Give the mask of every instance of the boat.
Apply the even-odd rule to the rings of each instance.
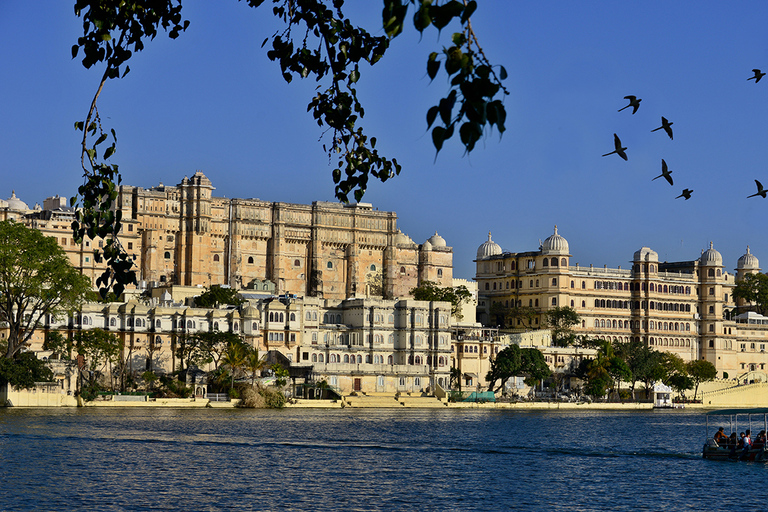
[[[702,454],[704,459],[719,460],[737,460],[759,462],[768,462],[768,443],[758,442],[756,433],[750,449],[746,451],[737,447],[737,438],[730,436],[727,442],[718,443],[710,433],[710,418],[721,417],[728,417],[731,433],[739,433],[739,416],[742,416],[742,428],[755,432],[753,428],[753,416],[762,416],[762,429],[768,433],[768,408],[752,408],[750,409],[723,409],[706,412],[706,431],[707,435]],[[759,428],[760,422],[756,420],[755,425]]]

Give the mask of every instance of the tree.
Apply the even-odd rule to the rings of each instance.
[[[116,335],[108,331],[96,328],[78,331],[73,335],[73,345],[78,355],[83,356],[85,364],[81,370],[81,375],[86,377],[88,387],[92,388],[97,385],[99,377],[105,373],[107,367],[119,363],[120,357],[121,341]]]
[[[15,358],[0,358],[0,384],[8,384],[18,388],[30,389],[34,387],[36,382],[51,382],[53,379],[53,373],[44,361],[39,360],[33,352],[23,352],[18,354]]]
[[[226,349],[223,354],[222,359],[222,363],[229,368],[231,375],[230,391],[234,386],[234,382],[237,372],[241,370],[248,362],[248,351],[249,347],[241,340],[238,338],[237,342],[233,340],[227,343]]]
[[[79,307],[90,287],[89,281],[72,266],[63,250],[53,238],[45,237],[39,230],[31,229],[12,221],[1,221],[0,226],[0,321],[7,322],[9,329],[5,357],[13,358],[28,341],[43,318],[47,315],[64,314]]]
[[[535,348],[520,348],[521,366],[519,376],[523,376],[525,384],[529,386],[533,386],[551,375],[551,371],[548,366],[541,351]]]
[[[417,300],[422,301],[439,301],[450,302],[452,306],[451,311],[452,316],[460,320],[464,318],[461,312],[463,303],[467,303],[471,300],[472,295],[466,287],[462,285],[457,287],[439,287],[436,283],[429,281],[424,281],[421,285],[410,290],[410,294]]]
[[[736,283],[732,293],[734,298],[741,299],[750,304],[760,314],[765,315],[768,311],[768,275],[760,273],[749,273]]]
[[[439,153],[445,141],[457,134],[467,153],[471,152],[481,137],[495,126],[501,135],[505,131],[506,111],[501,98],[508,93],[501,83],[507,76],[506,70],[489,62],[472,27],[471,16],[477,8],[476,0],[383,0],[382,25],[384,35],[374,36],[352,23],[341,11],[345,0],[273,0],[272,13],[286,25],[286,29],[263,40],[262,47],[271,39],[267,57],[279,63],[283,78],[289,83],[295,78],[313,78],[319,83],[316,94],[307,105],[315,121],[329,136],[324,147],[337,164],[332,173],[337,198],[346,204],[350,193],[358,201],[364,196],[370,176],[384,182],[400,173],[401,168],[396,160],[380,155],[376,149],[376,138],[368,136],[358,124],[366,112],[357,95],[357,84],[361,77],[361,63],[373,65],[385,55],[391,39],[403,32],[410,6],[414,6],[413,25],[422,34],[430,25],[440,32],[455,20],[461,29],[451,35],[451,43],[440,52],[434,51],[429,54],[426,65],[427,75],[433,80],[442,68],[449,79],[449,92],[427,111],[426,120],[434,148]],[[105,68],[85,119],[74,124],[82,133],[81,160],[84,182],[70,204],[77,207],[77,218],[72,227],[76,240],[97,235],[106,240],[105,247],[96,255],[107,260],[108,268],[97,281],[104,296],[112,286],[118,296],[125,285],[137,282],[131,260],[119,241],[120,215],[113,212],[120,176],[117,165],[105,163],[116,151],[116,134],[114,129],[105,132],[96,106],[106,81],[126,76],[130,69],[127,63],[133,54],[144,49],[144,42],[155,38],[161,27],[173,40],[186,30],[190,22],[182,19],[182,0],[141,0],[130,2],[119,0],[75,0],[75,15],[83,18],[83,35],[72,48],[73,58],[83,55],[82,63],[86,69],[103,62]],[[97,150],[111,135],[111,142],[100,155]],[[265,0],[247,0],[251,7],[259,7]]]
[[[686,364],[686,369],[695,386],[694,393],[694,400],[696,399],[698,388],[700,383],[710,381],[715,379],[717,375],[716,367],[710,362],[705,360],[692,360]]]
[[[260,356],[258,348],[250,348],[246,356],[245,367],[249,374],[251,379],[251,385],[254,386],[255,384],[256,375],[266,366],[266,356],[262,357]]]
[[[614,352],[626,362],[629,373],[628,378],[624,380],[629,383],[632,396],[634,398],[636,381],[643,381],[643,376],[649,374],[651,370],[658,362],[654,355],[653,349],[637,339],[627,342],[616,342],[614,345]]]
[[[575,342],[575,336],[571,328],[579,323],[580,318],[574,309],[568,306],[556,307],[551,309],[546,312],[547,323],[552,330],[552,341],[555,346],[564,347],[571,345]]]
[[[216,308],[220,305],[227,304],[237,306],[241,305],[244,301],[235,289],[228,287],[223,287],[219,285],[212,285],[210,288],[200,295],[195,298],[195,306],[202,308]]]
[[[234,333],[215,331],[208,332],[200,332],[180,337],[177,347],[177,356],[185,363],[187,368],[194,366],[200,367],[209,363],[214,363],[214,371],[218,370],[219,363],[229,344],[241,342],[240,337]]]
[[[668,385],[671,387],[685,399],[685,391],[692,389],[694,387],[694,383],[690,376],[688,375],[677,373],[669,377],[668,381]]]
[[[517,376],[521,370],[521,352],[518,345],[512,344],[499,352],[491,361],[490,368],[485,377],[488,384],[488,391],[497,392],[503,389],[508,379]],[[499,380],[499,385],[494,389],[495,383]]]

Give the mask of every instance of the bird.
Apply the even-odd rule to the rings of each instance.
[[[615,150],[609,153],[602,155],[603,156],[607,156],[611,154],[617,154],[626,161],[628,159],[625,151],[627,148],[621,146],[621,142],[617,134],[614,134],[614,138]]]
[[[760,69],[753,69],[752,71],[754,72],[754,76],[751,77],[746,80],[750,80],[754,79],[757,84],[766,73],[762,73]]]
[[[676,199],[682,197],[684,197],[686,201],[687,200],[691,197],[693,190],[690,190],[686,188],[686,189],[683,190],[681,195],[677,196]]]
[[[626,106],[618,110],[618,112],[620,112],[625,109],[630,107],[634,107],[633,108],[632,114],[636,113],[639,107],[639,105],[642,100],[633,95],[629,95],[624,97],[625,99],[629,100],[629,104]]]
[[[664,159],[661,160],[662,166],[662,174],[652,179],[652,181],[657,179],[661,177],[664,177],[669,183],[669,184],[673,186],[673,179],[671,176],[672,171],[668,171],[668,167]]]
[[[749,198],[757,196],[761,196],[762,198],[766,198],[767,193],[768,195],[768,190],[765,190],[762,185],[760,181],[756,180],[754,180],[756,184],[758,190],[757,193],[746,197]]]
[[[651,132],[654,132],[662,129],[666,132],[670,139],[673,139],[673,132],[670,125],[674,124],[673,122],[669,122],[666,118],[662,116],[661,118],[662,122],[662,126],[659,127],[655,129],[651,130]]]

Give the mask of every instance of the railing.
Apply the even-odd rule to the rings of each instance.
[[[229,395],[226,393],[209,393],[207,396],[208,400],[212,402],[226,402],[230,401]]]

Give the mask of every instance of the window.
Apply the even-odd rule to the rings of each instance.
[[[438,277],[442,277],[443,276],[443,272],[442,269],[438,269],[437,271],[437,275]]]
[[[128,250],[132,250],[133,248],[133,244],[132,242],[128,242]]]
[[[553,286],[557,286],[557,278],[553,278],[552,280],[552,284]]]
[[[297,260],[294,260],[294,266],[297,267],[301,266],[301,263],[299,259],[295,259]]]
[[[333,262],[329,261],[327,263],[327,269],[333,269]]]
[[[249,264],[253,264],[254,262],[254,260],[252,256],[249,256],[247,262]]]
[[[405,267],[400,267],[400,274],[401,276],[406,274],[406,272]]]
[[[213,257],[213,261],[215,262],[219,262],[220,260],[220,258],[218,254],[215,254]]]
[[[166,259],[170,259],[171,257],[171,253],[168,251],[167,250],[164,254],[164,258]]]

